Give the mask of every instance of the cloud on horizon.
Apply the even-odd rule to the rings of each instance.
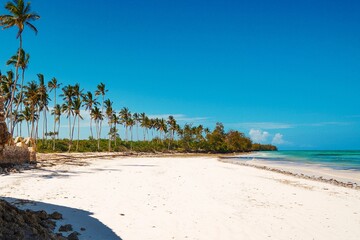
[[[270,135],[269,132],[264,131],[256,129],[252,129],[249,131],[249,135],[252,141],[256,143],[265,143]]]

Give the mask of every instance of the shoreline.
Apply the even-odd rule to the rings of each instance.
[[[304,165],[296,164],[273,163],[268,161],[262,160],[233,160],[237,157],[219,157],[218,161],[225,163],[233,164],[260,169],[292,176],[298,178],[306,179],[332,184],[338,186],[359,190],[360,190],[360,172],[356,172],[348,170],[340,170],[323,167],[319,165]],[[340,172],[344,175],[339,176]]]

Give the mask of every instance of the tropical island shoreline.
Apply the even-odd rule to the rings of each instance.
[[[63,219],[58,221],[55,231],[62,225],[71,224],[74,230],[80,234],[78,239],[136,239],[144,237],[148,239],[191,239],[216,238],[237,239],[241,237],[251,237],[258,240],[270,236],[277,239],[303,239],[311,236],[317,239],[356,239],[360,232],[355,232],[359,223],[360,205],[360,192],[357,187],[350,188],[341,184],[334,185],[314,179],[308,179],[271,169],[223,163],[231,161],[231,156],[208,155],[188,154],[117,155],[109,153],[60,153],[58,154],[38,154],[37,168],[24,171],[19,174],[1,175],[0,194],[3,199],[22,209],[44,210],[50,213],[57,211],[63,215]],[[254,227],[261,223],[263,228],[255,237],[251,232]],[[290,223],[295,219],[303,224],[296,226]],[[340,219],[347,219],[346,224]]]

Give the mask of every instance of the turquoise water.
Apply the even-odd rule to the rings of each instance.
[[[348,170],[353,170],[360,171],[360,151],[278,151],[276,152],[260,152],[252,154],[238,157],[241,160],[246,160],[255,159],[269,161],[275,161],[281,163],[309,164],[316,164],[335,169]]]

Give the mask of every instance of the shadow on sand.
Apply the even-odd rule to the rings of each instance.
[[[48,213],[51,213],[55,211],[60,212],[63,216],[63,220],[56,221],[56,227],[55,231],[56,233],[61,225],[70,224],[73,226],[73,231],[76,231],[82,235],[79,235],[79,239],[108,240],[121,240],[121,238],[112,231],[109,227],[105,225],[96,218],[92,217],[93,213],[84,210],[51,204],[42,202],[19,199],[7,197],[0,197],[2,199],[12,204],[21,209],[28,209],[36,211],[40,210],[44,210]],[[62,234],[66,236],[72,232],[64,233]]]

